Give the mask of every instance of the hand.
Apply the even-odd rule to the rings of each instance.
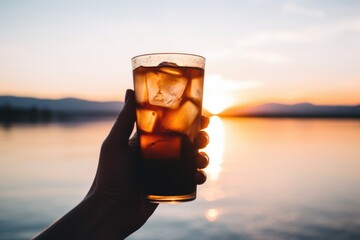
[[[143,197],[142,191],[138,176],[138,170],[136,166],[137,159],[134,159],[137,143],[137,137],[128,140],[133,130],[135,119],[135,105],[134,92],[131,90],[127,90],[124,106],[109,134],[102,145],[97,172],[93,183],[88,193],[82,202],[67,214],[38,236],[36,239],[117,239],[126,237],[141,227],[157,208],[158,204],[148,202]],[[203,184],[206,180],[206,174],[201,170],[208,165],[209,159],[205,152],[197,153],[196,162],[197,167],[196,180],[197,184]],[[197,148],[203,148],[208,144],[209,138],[206,132],[202,131],[197,136],[194,143]],[[201,117],[201,129],[206,128],[209,122],[209,118]]]
[[[124,107],[108,136],[102,145],[99,164],[97,174],[92,188],[88,194],[95,192],[101,195],[105,203],[111,202],[117,208],[121,209],[117,215],[117,219],[118,223],[124,230],[122,235],[126,237],[141,227],[152,214],[158,205],[144,200],[136,166],[136,159],[132,159],[133,154],[136,150],[137,142],[137,138],[135,137],[129,140],[130,135],[133,130],[135,119],[135,104],[134,93],[132,90],[128,90],[126,95]],[[198,153],[196,161],[198,169],[196,176],[196,181],[199,185],[206,181],[206,175],[201,169],[208,165],[208,156],[204,153]],[[195,141],[197,148],[204,148],[208,143],[209,139],[206,132],[201,131],[196,138]],[[202,128],[208,127],[209,118],[202,116],[201,121]]]

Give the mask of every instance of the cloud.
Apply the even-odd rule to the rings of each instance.
[[[206,75],[206,83],[205,88],[212,90],[227,92],[235,92],[240,90],[256,88],[261,86],[262,85],[260,81],[254,80],[239,80],[225,79],[222,75],[218,74],[208,74],[210,75]]]
[[[237,47],[241,48],[245,48],[258,47],[274,43],[285,43],[304,42],[308,42],[312,40],[314,36],[308,31],[304,30],[297,31],[283,30],[278,30],[276,31],[263,31],[254,33],[240,39],[236,42]]]
[[[207,58],[210,59],[218,59],[216,60],[222,59],[226,59],[232,56],[235,48],[232,49],[228,48],[221,48],[223,49],[212,50],[214,51],[209,51],[207,54]]]
[[[340,23],[338,27],[343,30],[346,31],[356,32],[360,32],[360,17],[356,17],[358,18],[351,18],[344,21]]]
[[[347,19],[337,22],[324,25],[320,25],[296,30],[285,30],[263,31],[256,32],[243,37],[236,41],[236,47],[243,49],[248,49],[262,47],[267,47],[276,44],[308,43],[318,42],[336,36],[340,35],[346,32],[360,32],[360,18],[351,18]]]
[[[247,35],[247,36],[237,41],[237,46],[241,48],[249,48],[267,46],[274,44],[299,43],[311,43],[325,40],[332,37],[340,35],[346,33],[344,32],[356,33],[360,32],[360,20],[359,16],[354,18],[350,18],[340,21],[327,24],[309,27],[296,30],[284,30],[266,31],[262,31]]]
[[[293,47],[294,46],[303,46],[306,44],[322,44],[333,38],[335,38],[344,34],[358,34],[360,31],[360,17],[354,17],[333,22],[292,30],[285,29],[283,30],[273,30],[259,31],[241,36],[234,40],[233,44],[211,52],[209,52],[208,57],[214,60],[222,61],[231,58],[251,60],[267,64],[285,64],[291,61],[288,57],[286,53],[281,51],[281,48],[286,45]]]
[[[268,64],[277,64],[275,65],[287,63],[288,61],[287,57],[278,52],[270,51],[252,51],[248,53],[247,52],[247,57],[253,60]]]
[[[318,9],[310,8],[303,7],[295,4],[286,4],[282,7],[282,11],[289,14],[295,14],[310,17],[317,18],[321,18],[325,16],[325,15],[324,11]]]

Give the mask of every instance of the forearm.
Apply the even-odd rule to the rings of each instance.
[[[51,239],[102,239],[123,239],[124,237],[121,233],[121,226],[117,225],[114,215],[110,208],[102,202],[98,195],[90,194],[78,205],[68,213],[37,236],[34,240]]]

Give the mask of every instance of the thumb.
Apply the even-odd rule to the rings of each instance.
[[[108,136],[108,140],[117,143],[124,145],[128,145],[129,138],[131,134],[134,127],[136,113],[135,102],[134,91],[129,89],[126,91],[125,100],[125,104],[117,119],[112,128]]]

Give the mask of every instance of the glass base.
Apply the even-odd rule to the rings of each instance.
[[[185,202],[194,200],[196,197],[196,193],[192,193],[192,194],[181,195],[167,196],[151,195],[147,195],[145,196],[150,202],[157,203],[169,203],[169,204]]]

